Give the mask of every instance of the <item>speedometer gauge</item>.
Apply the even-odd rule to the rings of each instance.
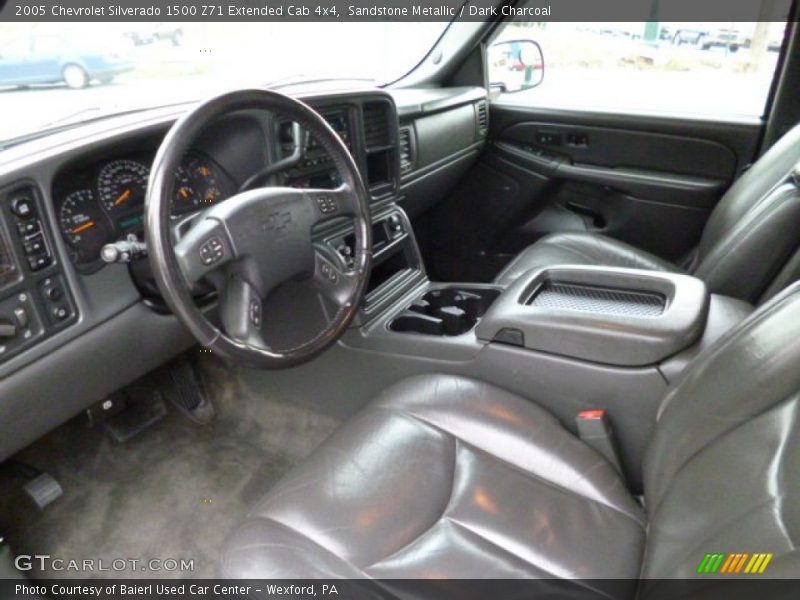
[[[88,189],[83,189],[70,193],[61,204],[59,211],[59,222],[62,233],[68,243],[72,246],[76,253],[76,262],[86,263],[97,259],[103,245],[111,239],[111,229],[107,219],[96,200],[93,191]]]
[[[149,169],[145,164],[131,160],[116,160],[105,165],[98,175],[97,184],[101,202],[110,215],[115,216],[131,210],[141,209],[145,196]]]

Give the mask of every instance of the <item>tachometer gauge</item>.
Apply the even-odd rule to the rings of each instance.
[[[141,209],[144,200],[149,173],[149,169],[145,164],[131,160],[116,160],[105,165],[98,175],[97,184],[101,202],[110,215],[115,216],[131,210]]]
[[[99,259],[100,248],[112,238],[110,224],[95,198],[93,191],[88,189],[83,189],[71,193],[63,201],[59,210],[59,223],[64,238],[77,253],[76,262],[88,262]]]

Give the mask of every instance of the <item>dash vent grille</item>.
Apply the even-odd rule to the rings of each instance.
[[[414,166],[412,150],[411,133],[410,128],[402,128],[399,130],[400,162],[400,168],[401,174],[406,174],[414,170]]]
[[[486,101],[481,100],[477,105],[477,124],[480,135],[485,135],[488,130],[488,106]]]

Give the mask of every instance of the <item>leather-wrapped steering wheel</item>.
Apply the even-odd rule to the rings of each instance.
[[[304,103],[271,90],[244,90],[223,94],[204,103],[176,122],[161,144],[154,162],[147,188],[145,233],[151,267],[160,292],[171,310],[203,346],[238,363],[259,368],[285,368],[311,360],[341,336],[357,312],[368,279],[371,261],[371,228],[368,194],[355,162],[341,139],[320,115]],[[205,210],[191,222],[189,230],[178,235],[169,214],[177,169],[194,140],[210,123],[227,114],[244,110],[265,110],[302,125],[327,152],[342,181],[336,189],[299,189],[288,187],[263,187],[241,192]],[[290,279],[306,279],[336,307],[326,326],[309,340],[288,349],[274,350],[264,341],[263,328],[269,326],[269,314],[263,314],[262,304],[272,290]],[[325,220],[347,216],[354,226],[355,244],[352,266],[346,269],[317,249],[312,240],[312,228]],[[204,278],[212,283],[218,291],[221,328],[215,325],[194,302],[191,287]]]

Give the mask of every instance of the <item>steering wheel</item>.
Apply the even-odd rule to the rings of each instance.
[[[146,198],[145,236],[152,271],[160,291],[171,310],[203,346],[242,365],[264,368],[287,368],[310,360],[340,338],[357,312],[367,282],[371,260],[371,226],[367,191],[351,154],[336,133],[318,113],[304,103],[274,91],[244,90],[224,94],[205,102],[175,123],[161,144],[152,167]],[[241,192],[209,208],[192,221],[187,231],[179,231],[170,218],[170,205],[175,183],[175,174],[190,145],[210,123],[233,111],[265,110],[304,126],[328,154],[343,183],[335,189],[299,189],[287,187],[263,187]],[[264,340],[262,328],[269,326],[269,315],[263,314],[262,303],[273,289],[291,279],[306,279],[335,306],[335,315],[309,340],[289,349],[273,350]],[[354,226],[355,244],[352,268],[345,270],[312,242],[312,227],[339,216],[350,218]],[[217,327],[193,302],[191,287],[204,279],[210,281],[218,291],[221,328]]]

